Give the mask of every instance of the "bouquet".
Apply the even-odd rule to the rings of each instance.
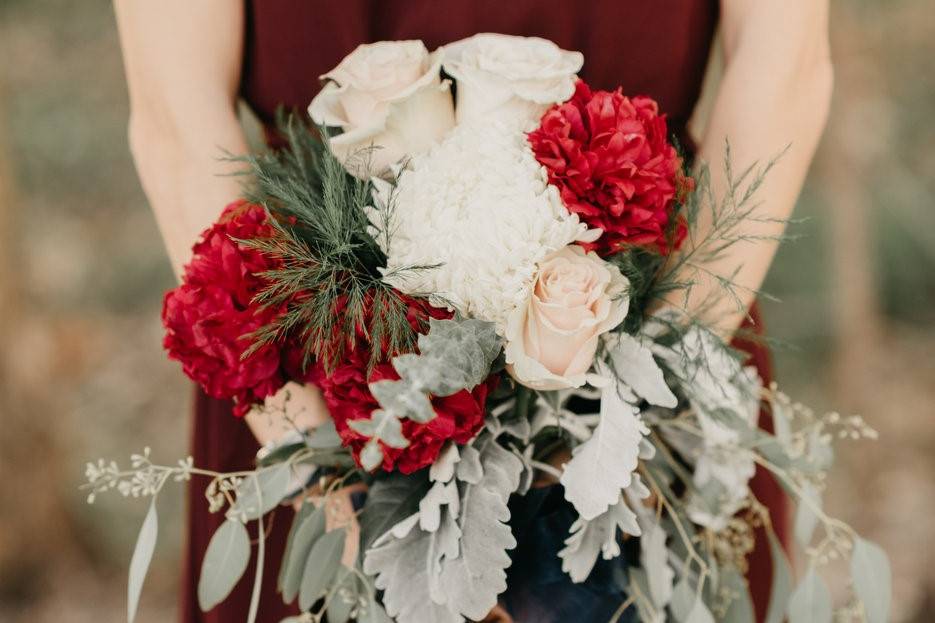
[[[155,539],[155,497],[168,480],[208,474],[207,504],[227,516],[207,550],[198,591],[202,609],[223,601],[255,554],[263,574],[263,529],[254,552],[244,524],[258,522],[280,503],[298,506],[278,580],[282,597],[306,613],[300,620],[437,623],[484,619],[506,587],[514,539],[510,501],[528,494],[542,479],[558,482],[577,516],[558,555],[572,582],[585,582],[599,560],[620,557],[624,541],[638,544],[638,555],[615,580],[625,596],[617,616],[632,608],[643,621],[753,620],[743,572],[757,526],[767,528],[774,565],[769,621],[831,621],[832,601],[818,571],[835,558],[850,557],[852,597],[840,610],[872,622],[886,620],[890,596],[888,564],[881,550],[823,511],[820,500],[835,438],[875,437],[861,418],[816,414],[769,386],[708,325],[673,305],[651,312],[692,285],[691,270],[743,238],[743,222],[755,217],[755,193],[770,165],[734,174],[727,157],[728,196],[714,198],[706,167],[691,176],[655,100],[594,89],[576,77],[584,58],[540,39],[481,34],[429,53],[419,40],[362,45],[323,78],[325,86],[308,107],[312,124],[284,115],[280,124],[288,149],[243,157],[251,173],[244,199],[229,206],[195,246],[182,285],[166,294],[163,312],[168,353],[210,396],[234,399],[236,416],[253,411],[294,425],[284,441],[263,451],[254,471],[232,474],[205,472],[187,460],[168,467],[136,454],[128,471],[102,461],[88,466],[90,496],[112,488],[154,498],[129,572],[131,620]],[[796,539],[807,563],[797,582],[765,508],[747,486],[758,465],[773,474],[797,505]],[[331,418],[308,430],[293,424],[313,387],[322,393]],[[756,428],[763,407],[773,416],[775,434]],[[702,237],[692,227],[704,210],[714,225]],[[718,276],[725,296],[735,294],[729,276]],[[246,620],[256,616],[258,592]]]

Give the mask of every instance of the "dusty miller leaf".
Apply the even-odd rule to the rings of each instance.
[[[386,475],[374,481],[368,492],[367,499],[359,518],[361,534],[361,552],[365,553],[377,539],[389,531],[392,527],[417,512],[420,501],[429,489],[429,483],[424,470],[411,475],[404,475],[398,472]]]
[[[480,474],[474,474],[470,467],[464,470],[469,477],[478,476],[476,484],[460,479],[463,464],[473,464],[473,453],[462,447],[462,460],[454,471],[460,496],[457,505],[460,511],[456,519],[449,504],[441,509],[438,529],[433,532],[424,531],[419,525],[419,514],[411,516],[380,537],[365,554],[364,571],[376,576],[375,586],[384,591],[383,602],[388,614],[402,623],[460,623],[464,617],[481,620],[496,603],[497,595],[507,587],[505,570],[510,561],[507,551],[516,545],[508,524],[509,512],[507,504],[510,495],[518,486],[522,463],[515,455],[498,444],[490,435],[486,433],[475,442]]]
[[[491,365],[501,351],[501,344],[493,323],[472,319],[458,319],[442,320],[430,319],[430,331],[418,338],[419,352],[400,355],[393,359],[393,364],[401,378],[397,380],[383,380],[371,384],[370,389],[381,407],[372,414],[370,419],[358,419],[351,424],[357,431],[371,438],[361,454],[361,462],[367,470],[375,469],[383,459],[383,452],[378,441],[397,448],[406,446],[407,442],[402,435],[400,421],[405,418],[422,423],[432,420],[435,416],[429,396],[449,396],[465,389],[472,389],[485,380],[489,374]]]
[[[565,495],[585,520],[592,520],[603,513],[619,499],[621,490],[629,486],[632,480],[632,475],[638,464],[640,441],[648,430],[640,419],[636,408],[622,399],[615,381],[611,381],[601,392],[600,420],[590,439],[575,448],[572,458],[564,467],[561,483],[565,488]]]
[[[219,526],[210,541],[203,560],[198,587],[199,606],[203,612],[207,612],[227,597],[245,571],[250,557],[250,540],[245,526],[238,520],[229,518]]]
[[[516,543],[508,523],[511,514],[507,505],[510,495],[519,487],[522,462],[515,456],[490,437],[481,447],[481,459],[484,473],[479,483],[463,485],[458,522],[462,532],[460,554],[456,559],[448,557],[442,561],[440,584],[450,609],[474,620],[482,620],[496,604],[498,595],[506,589],[506,568],[511,564],[507,551],[515,547]]]
[[[617,338],[617,342],[609,351],[614,370],[619,380],[632,390],[636,394],[651,404],[662,407],[671,408],[677,407],[678,401],[666,383],[661,369],[656,362],[650,349],[646,347],[637,339],[625,333],[620,333]]]
[[[562,570],[569,574],[573,582],[578,583],[585,581],[593,569],[600,554],[606,561],[614,558],[621,553],[617,531],[634,536],[640,536],[642,532],[635,514],[627,504],[625,499],[622,495],[619,500],[606,511],[594,519],[589,521],[579,517],[570,528],[570,535],[565,541],[565,547],[558,553],[562,560]],[[631,488],[637,486],[641,489],[638,498],[645,498],[649,493],[636,474]]]
[[[374,575],[376,588],[384,591],[383,602],[386,612],[400,623],[462,623],[462,617],[431,599],[432,572],[437,572],[442,554],[452,546],[451,535],[448,531],[424,532],[418,526],[418,515],[414,515],[376,540],[365,555],[363,568],[367,574]],[[457,547],[458,541],[456,536],[453,545]]]
[[[885,623],[889,618],[892,594],[892,577],[890,565],[887,555],[878,545],[858,537],[854,541],[854,547],[851,557],[851,572],[855,593],[863,605],[867,623]]]
[[[141,527],[130,563],[128,578],[128,623],[133,623],[135,618],[142,588],[155,548],[158,530],[158,520],[156,508],[156,497],[154,496],[151,501],[149,508]]]

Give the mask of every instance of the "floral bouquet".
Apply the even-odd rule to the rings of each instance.
[[[727,197],[713,198],[705,167],[690,177],[655,100],[593,89],[576,77],[584,58],[540,39],[481,34],[429,53],[420,41],[382,42],[359,47],[323,78],[325,86],[308,108],[313,125],[284,116],[280,125],[288,149],[241,158],[250,165],[250,187],[198,241],[181,285],[166,295],[163,313],[168,354],[212,397],[234,399],[236,416],[253,412],[283,421],[292,434],[262,452],[255,471],[230,474],[206,472],[185,459],[176,466],[156,465],[147,452],[133,457],[130,471],[102,461],[87,467],[91,497],[110,488],[154,498],[168,480],[208,474],[207,504],[227,516],[207,550],[197,593],[204,610],[220,603],[239,580],[254,552],[244,524],[258,522],[279,504],[297,506],[278,580],[283,599],[305,612],[297,621],[439,623],[484,619],[506,589],[514,538],[512,504],[544,483],[558,484],[577,517],[557,554],[571,582],[586,582],[598,562],[636,551],[614,577],[622,597],[616,617],[629,610],[644,621],[754,620],[744,576],[755,528],[766,527],[774,566],[768,621],[830,622],[833,602],[817,571],[833,558],[850,557],[852,592],[842,611],[872,622],[886,621],[890,596],[888,563],[881,550],[823,512],[820,501],[834,437],[874,437],[861,418],[814,414],[762,380],[712,329],[671,304],[654,314],[658,302],[691,287],[691,267],[725,253],[755,209],[754,194],[770,165],[734,176],[727,158]],[[797,583],[765,507],[750,493],[749,482],[757,466],[770,471],[797,504],[796,538],[808,564]],[[153,505],[130,567],[131,620],[157,532]],[[315,404],[316,387],[331,417],[305,430],[295,415]],[[256,587],[263,572],[264,530],[258,530]],[[703,237],[692,230],[702,210],[714,225]],[[776,433],[756,427],[761,408],[769,410]],[[727,275],[719,279],[727,297],[734,287]],[[256,617],[258,590],[246,619]]]

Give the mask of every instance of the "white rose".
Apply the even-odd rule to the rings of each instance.
[[[360,45],[334,69],[320,78],[326,83],[309,107],[309,114],[315,123],[341,129],[342,133],[329,139],[332,152],[347,165],[351,172],[363,176],[378,174],[405,157],[424,152],[443,137],[454,124],[454,113],[449,82],[440,79],[441,56],[439,52],[429,54],[422,41],[395,41]]]
[[[552,42],[541,38],[513,36],[487,33],[477,35],[442,47],[444,70],[456,80],[457,105],[456,114],[458,123],[477,118],[488,119],[494,116],[509,121],[518,120],[525,124],[538,121],[550,105],[568,100],[574,93],[576,74],[582,67],[584,59],[580,52],[565,51]]]
[[[594,252],[586,253],[580,246],[570,245],[551,255],[540,263],[532,294],[525,306],[521,306],[512,313],[507,324],[505,354],[509,372],[518,382],[535,389],[550,390],[582,386],[594,359],[600,336],[618,326],[626,317],[629,301],[626,293],[629,283],[616,267],[602,260]]]

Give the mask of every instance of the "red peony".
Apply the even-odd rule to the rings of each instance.
[[[494,380],[478,385],[473,391],[462,390],[451,396],[432,398],[432,404],[437,416],[425,424],[403,419],[402,433],[410,443],[406,448],[399,449],[380,444],[384,453],[383,470],[390,471],[397,467],[402,473],[411,473],[433,464],[446,441],[451,440],[464,445],[483,427],[487,394]],[[323,366],[317,365],[311,374],[311,379],[321,390],[337,430],[345,446],[350,447],[356,460],[369,438],[352,429],[347,423],[353,420],[368,418],[379,406],[367,384],[382,380],[395,380],[400,377],[390,363],[377,364],[368,376],[369,345],[360,340],[354,349],[349,349],[341,362],[331,374],[325,374]],[[410,322],[414,329],[421,330],[428,317],[445,318],[452,316],[447,311],[432,307],[423,301],[408,298]]]
[[[668,238],[677,195],[686,183],[681,171],[681,159],[668,139],[665,115],[659,115],[657,102],[647,97],[626,98],[620,91],[592,91],[587,84],[579,80],[573,97],[567,102],[553,106],[542,118],[540,127],[529,134],[528,138],[537,159],[548,171],[550,183],[559,188],[565,206],[592,227],[602,229],[604,234],[595,242],[582,245],[605,256],[617,252],[628,245],[652,245],[664,254],[680,244],[686,233],[686,227],[682,221],[677,223],[671,245]]]
[[[234,415],[243,416],[252,405],[275,393],[285,382],[281,367],[281,348],[275,344],[265,345],[245,359],[241,357],[251,344],[247,335],[274,320],[281,310],[263,309],[251,300],[266,285],[257,273],[279,267],[279,260],[237,243],[233,239],[248,239],[270,236],[272,231],[262,207],[237,201],[226,208],[217,222],[205,231],[193,250],[193,258],[186,267],[182,285],[168,292],[164,298],[162,318],[166,331],[164,345],[171,358],[182,362],[184,372],[212,397],[236,400]]]

